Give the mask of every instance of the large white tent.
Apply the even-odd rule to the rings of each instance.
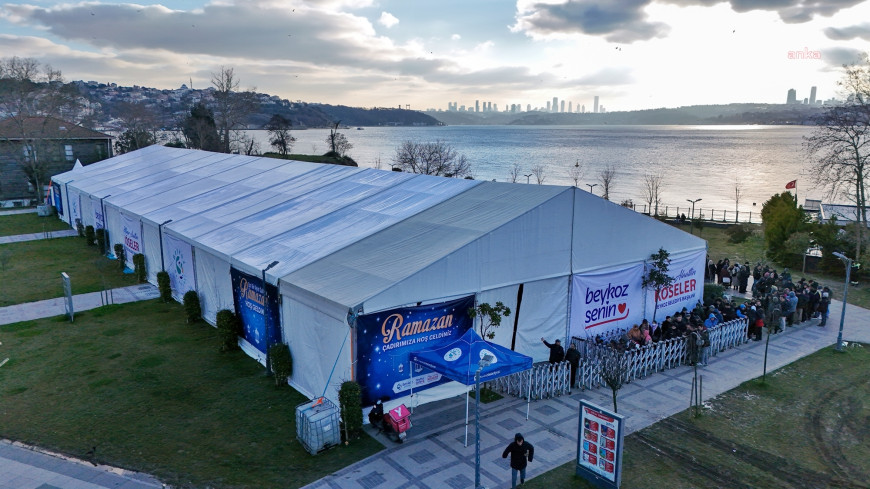
[[[162,268],[171,273],[176,299],[189,289],[198,291],[206,319],[213,323],[218,310],[235,306],[233,274],[266,278],[266,283],[277,287],[281,340],[289,345],[296,367],[290,383],[309,396],[335,397],[337,383],[361,375],[353,370],[360,346],[355,343],[354,317],[408,306],[433,304],[473,295],[478,303],[502,301],[514,312],[496,332],[494,342],[542,361],[549,354],[539,338],[564,338],[634,321],[656,303],[645,293],[620,289],[615,280],[643,268],[651,253],[665,247],[680,267],[679,288],[661,294],[660,314],[679,309],[698,296],[694,285],[699,271],[702,283],[705,241],[573,187],[485,182],[153,146],[53,177],[65,210],[62,217],[72,225],[76,221],[107,229],[111,243],[127,243],[144,253],[151,282]],[[262,350],[242,338],[244,351],[262,361]],[[610,310],[614,318],[594,324],[578,322],[580,317],[606,316]],[[436,398],[450,389],[435,389],[422,399]]]

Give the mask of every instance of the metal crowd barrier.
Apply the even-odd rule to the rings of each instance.
[[[534,364],[531,370],[518,373],[484,383],[488,388],[506,395],[522,398],[527,397],[531,386],[531,398],[535,400],[549,398],[570,393],[570,365],[567,361],[552,365],[546,362]],[[625,359],[628,363],[624,381],[628,383],[635,379],[641,379],[653,373],[688,364],[688,337],[680,337],[624,351]],[[577,370],[578,384],[581,389],[593,389],[605,385],[600,374],[599,358],[611,350],[608,338],[603,344],[572,337],[571,342],[581,352],[581,361]],[[708,329],[711,345],[711,356],[748,342],[748,319],[735,319]]]

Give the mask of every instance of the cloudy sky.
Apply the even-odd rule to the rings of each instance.
[[[0,3],[0,56],[34,57],[61,70],[67,80],[92,80],[171,89],[191,81],[196,88],[208,87],[211,73],[223,66],[233,67],[245,87],[295,100],[367,107],[409,105],[414,109],[442,108],[451,102],[472,106],[475,100],[490,101],[502,108],[513,103],[540,108],[554,97],[590,107],[596,94],[609,111],[714,103],[749,102],[784,103],[788,88],[795,88],[799,98],[809,97],[810,86],[817,85],[819,98],[835,97],[839,67],[870,51],[870,0],[315,0],[186,0],[149,3],[57,2],[34,0],[28,2]],[[799,52],[813,59],[789,59],[789,53]]]

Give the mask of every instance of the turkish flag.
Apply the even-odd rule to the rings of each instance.
[[[795,189],[796,187],[796,180],[794,180],[792,181],[787,183],[785,187],[785,189]]]

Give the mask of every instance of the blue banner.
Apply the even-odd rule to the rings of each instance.
[[[279,299],[278,288],[268,283],[264,292],[262,278],[250,275],[231,268],[231,276],[234,300],[235,312],[243,327],[243,338],[261,352],[266,353],[266,327],[269,326],[269,342],[273,344],[281,341]]]
[[[449,380],[421,365],[415,365],[413,373],[409,372],[410,353],[450,343],[461,337],[474,323],[466,312],[474,306],[474,295],[457,300],[423,306],[399,308],[361,316],[357,319],[357,364],[356,377],[362,388],[362,406],[373,405],[380,398],[392,399],[409,395],[412,389],[418,391],[442,384]]]
[[[63,210],[63,206],[60,187],[56,185],[52,185],[53,197],[54,204],[56,209],[59,216],[64,216]]]

